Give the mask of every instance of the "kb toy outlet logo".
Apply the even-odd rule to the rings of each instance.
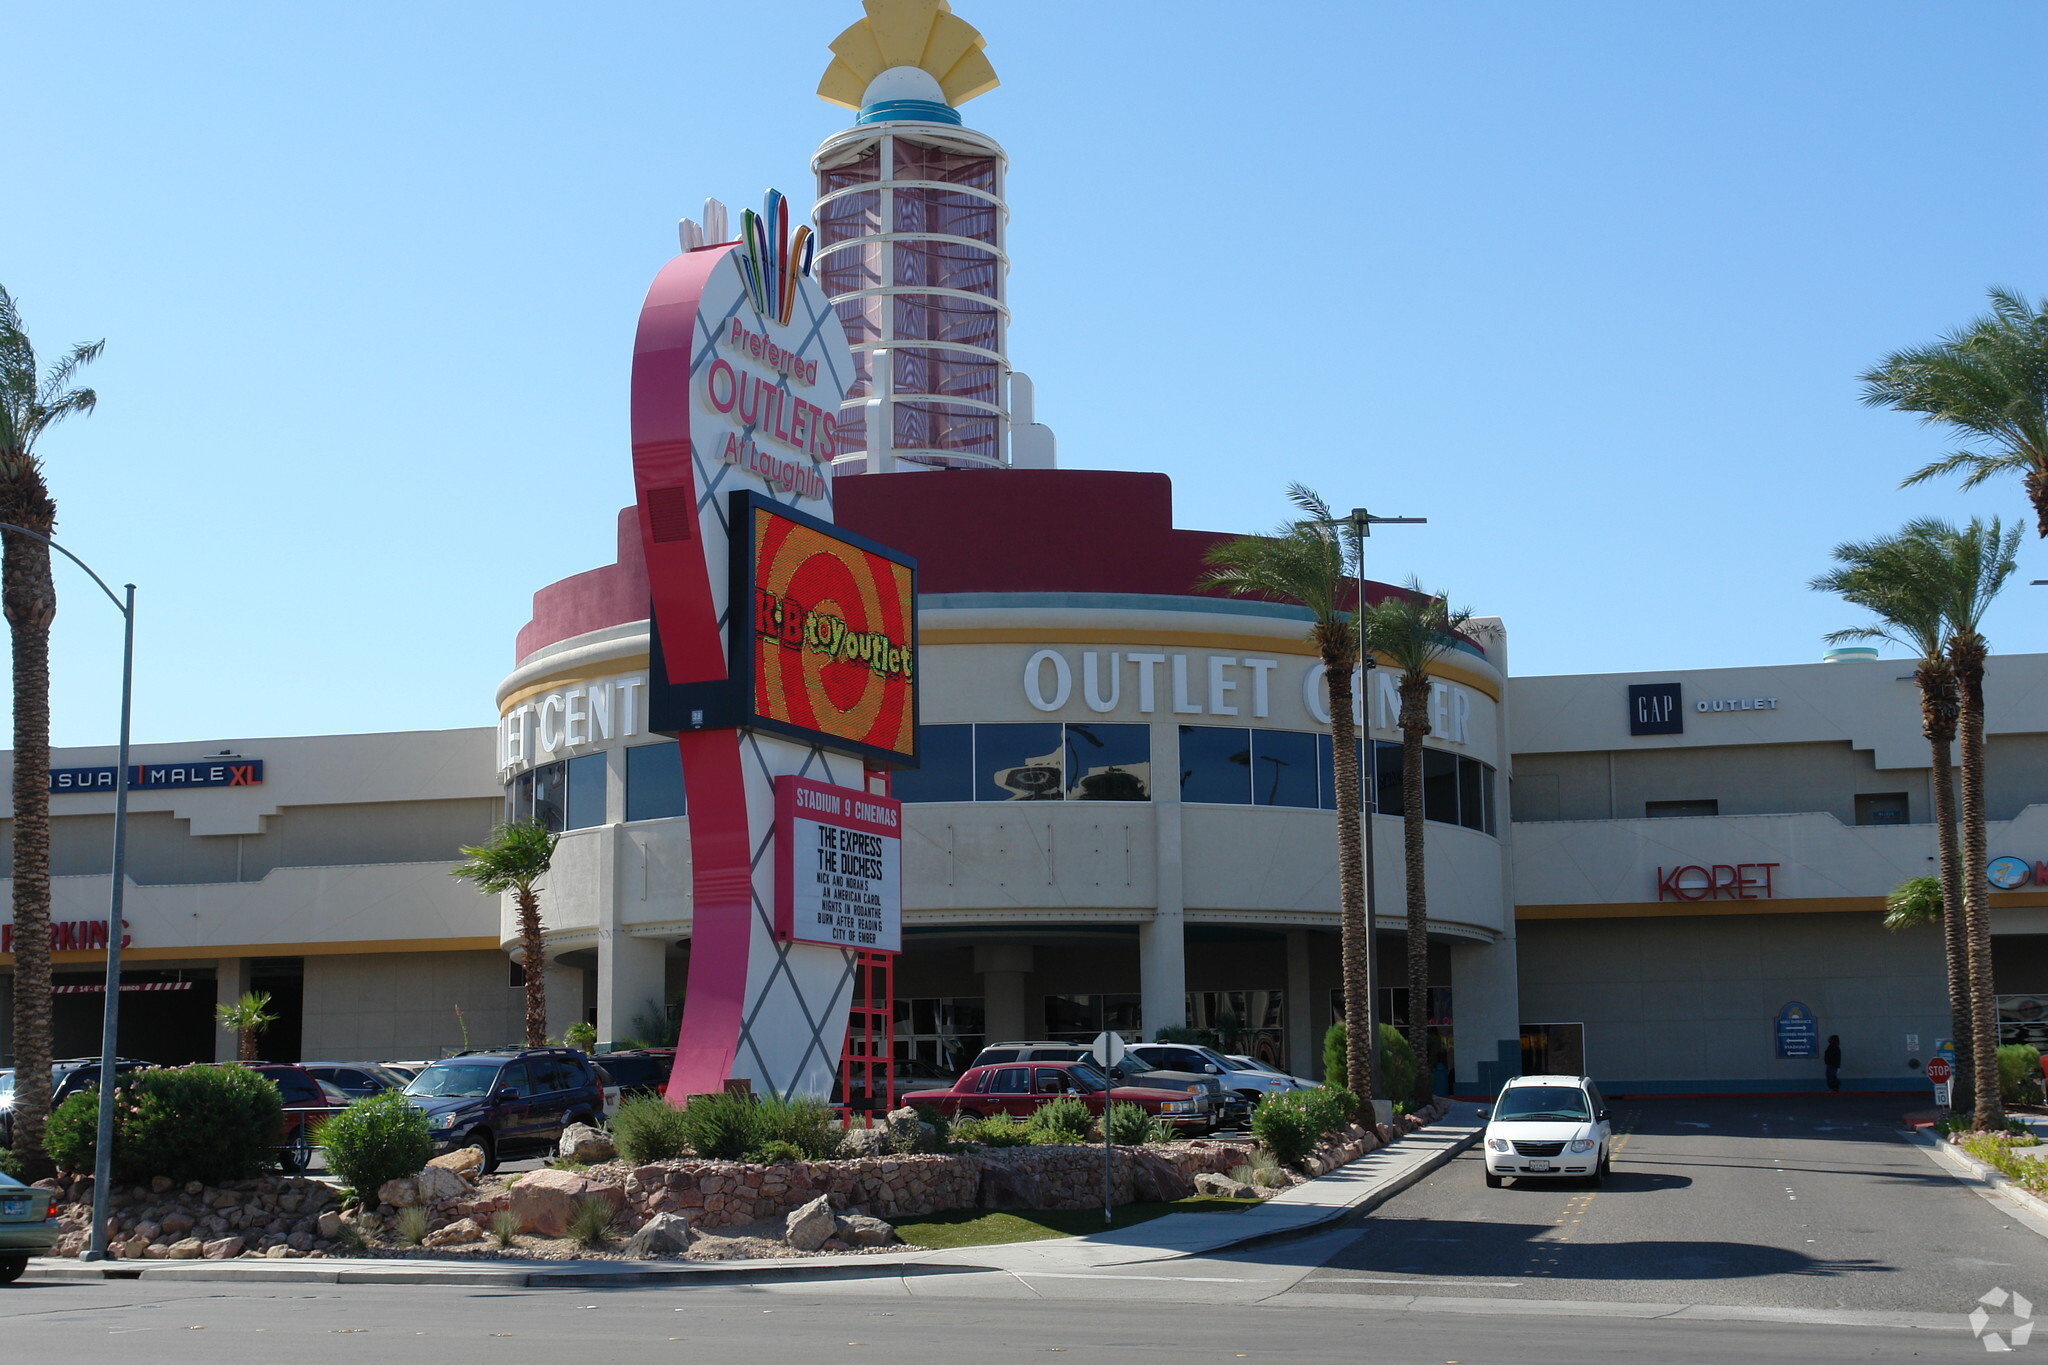
[[[2021,1294],[1996,1287],[1980,1297],[1978,1304],[1966,1318],[1974,1336],[1981,1341],[1987,1352],[2010,1352],[2029,1343],[2033,1327],[2031,1302]],[[2009,1316],[2018,1321],[2004,1332],[1991,1330],[1994,1310],[2002,1317]]]

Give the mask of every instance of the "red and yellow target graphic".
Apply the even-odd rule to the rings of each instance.
[[[907,762],[915,759],[916,667],[914,582],[912,567],[852,543],[806,520],[799,521],[755,502],[752,511],[753,710],[760,720],[817,733],[823,743],[839,742],[885,761],[892,757]]]

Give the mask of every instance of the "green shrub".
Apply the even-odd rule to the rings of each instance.
[[[2030,1045],[2008,1044],[1997,1047],[1996,1056],[2001,1101],[2005,1103],[2019,1103],[2039,1095],[2042,1076],[2040,1051]]]
[[[1250,1162],[1235,1168],[1230,1172],[1231,1178],[1259,1188],[1286,1188],[1288,1181],[1279,1163],[1269,1150],[1255,1149]]]
[[[785,1098],[769,1095],[753,1100],[751,1117],[753,1148],[764,1149],[769,1143],[780,1143],[794,1149],[797,1159],[827,1160],[837,1151],[842,1135],[837,1118],[822,1100],[806,1096]]]
[[[680,1131],[693,1152],[706,1159],[741,1160],[755,1145],[755,1127],[752,1115],[754,1102],[750,1097],[725,1093],[709,1093],[692,1097],[681,1112]]]
[[[1108,1105],[1105,1117],[1110,1142],[1121,1145],[1142,1145],[1165,1140],[1165,1129],[1156,1117],[1136,1104],[1120,1102]]]
[[[1293,1091],[1270,1094],[1252,1111],[1251,1126],[1254,1136],[1278,1161],[1288,1165],[1296,1165],[1312,1151],[1319,1133],[1305,1096],[1308,1092]]]
[[[418,1206],[409,1206],[399,1211],[394,1229],[401,1243],[407,1246],[421,1245],[429,1230],[429,1217],[426,1208]]]
[[[585,1021],[570,1025],[563,1033],[564,1043],[569,1047],[593,1054],[598,1040],[596,1026]]]
[[[507,1209],[498,1211],[493,1217],[490,1226],[490,1236],[500,1249],[513,1247],[520,1226],[518,1217]]]
[[[1033,1138],[1032,1130],[1007,1113],[1000,1113],[985,1119],[967,1119],[956,1123],[951,1131],[954,1142],[976,1143],[993,1148],[1011,1148],[1031,1145]]]
[[[614,1214],[612,1207],[604,1200],[593,1197],[586,1197],[576,1201],[567,1220],[566,1236],[587,1249],[597,1248],[605,1242]]]
[[[687,1155],[691,1149],[682,1112],[659,1096],[642,1096],[624,1101],[613,1116],[610,1126],[612,1139],[621,1158],[636,1166]]]
[[[1348,1030],[1346,1022],[1339,1018],[1329,1026],[1324,1036],[1322,1047],[1323,1070],[1322,1079],[1326,1085],[1340,1085],[1348,1080]]]
[[[1391,1024],[1381,1023],[1379,1029],[1381,1052],[1381,1098],[1409,1101],[1416,1082],[1416,1069],[1413,1051],[1404,1035]]]
[[[1085,1102],[1074,1096],[1061,1096],[1041,1106],[1032,1116],[1027,1125],[1035,1142],[1041,1145],[1059,1145],[1087,1142],[1093,1117]]]
[[[1331,1133],[1347,1127],[1356,1119],[1359,1107],[1356,1096],[1340,1086],[1327,1085],[1323,1087],[1294,1093],[1303,1097],[1310,1119],[1319,1133]]]
[[[25,1163],[20,1155],[11,1148],[0,1147],[0,1174],[4,1174],[18,1180],[25,1180]]]
[[[753,1155],[753,1159],[761,1164],[770,1164],[787,1161],[802,1161],[808,1159],[803,1151],[794,1144],[782,1139],[769,1139]]]
[[[326,1165],[349,1185],[374,1200],[375,1193],[385,1182],[418,1174],[432,1155],[430,1120],[398,1091],[390,1090],[354,1101],[321,1128]]]
[[[197,1180],[213,1185],[253,1176],[275,1165],[283,1130],[282,1102],[276,1085],[258,1073],[238,1065],[199,1065],[177,1068],[154,1068],[131,1073],[116,1083],[113,1177],[120,1184],[142,1184],[159,1175],[179,1182]],[[71,1094],[51,1115],[45,1132],[45,1149],[61,1169],[75,1173],[93,1170],[99,1101],[96,1088]]]

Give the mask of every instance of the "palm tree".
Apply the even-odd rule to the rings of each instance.
[[[1897,932],[1930,924],[1943,923],[1945,906],[1943,878],[1919,876],[1907,879],[1899,884],[1887,898],[1883,925],[1888,931]]]
[[[1907,486],[1944,475],[1962,474],[1965,489],[2006,473],[2020,473],[2036,518],[2037,534],[2048,538],[2048,300],[2034,305],[2012,289],[1991,288],[1992,311],[1930,345],[1895,352],[1863,375],[1865,404],[1921,414],[1923,422],[1936,423],[1960,433],[1969,446],[1931,462],[1903,481]]]
[[[1420,1105],[1430,1101],[1431,1075],[1428,1063],[1428,955],[1425,832],[1423,798],[1423,740],[1429,731],[1430,667],[1457,646],[1456,635],[1471,618],[1470,610],[1449,608],[1444,597],[1423,592],[1417,579],[1409,579],[1406,592],[1390,596],[1364,610],[1363,625],[1367,646],[1400,670],[1398,725],[1402,733],[1402,766],[1404,867],[1406,883],[1408,985],[1407,1039],[1417,1061],[1414,1103]]]
[[[1908,524],[1905,531],[1940,549],[1946,567],[1947,658],[1956,678],[1961,779],[1961,881],[1972,1000],[1972,1059],[1976,1096],[1975,1126],[1997,1132],[2005,1127],[1996,1056],[1997,1026],[1988,906],[1986,901],[1988,842],[1984,789],[1984,714],[1983,679],[1989,646],[1980,629],[1984,615],[2014,569],[2021,528],[2004,531],[1998,519],[1974,519],[1961,530],[1937,518],[1922,518]]]
[[[450,870],[452,876],[473,882],[481,893],[494,896],[512,892],[519,919],[525,995],[525,1046],[538,1048],[546,1044],[545,954],[537,882],[549,871],[559,835],[549,833],[538,820],[529,819],[498,826],[486,844],[459,848],[467,860]]]
[[[1814,590],[1833,592],[1871,611],[1877,619],[1872,625],[1833,632],[1824,637],[1829,644],[1885,639],[1911,650],[1918,658],[1914,678],[1919,688],[1923,733],[1929,743],[1932,796],[1940,872],[1938,901],[1956,907],[1964,904],[1952,758],[1959,704],[1955,675],[1946,655],[1950,568],[1940,546],[1912,533],[1908,532],[1838,545],[1832,553],[1838,567],[1812,580]],[[1941,917],[1959,1094],[1975,1090],[1973,1014],[1966,917],[1961,913]]]
[[[276,1021],[276,1016],[270,1012],[271,998],[267,992],[250,991],[244,994],[234,1003],[216,1005],[216,1017],[221,1027],[238,1034],[238,1059],[244,1062],[259,1060],[257,1040],[259,1034]]]
[[[1328,685],[1336,787],[1341,952],[1345,1018],[1350,1039],[1373,1038],[1369,964],[1373,933],[1366,923],[1361,844],[1362,810],[1353,675],[1359,661],[1359,639],[1350,613],[1345,609],[1347,553],[1358,551],[1356,533],[1347,535],[1323,498],[1300,483],[1289,487],[1289,500],[1304,514],[1302,519],[1283,524],[1270,537],[1242,537],[1212,546],[1205,557],[1212,569],[1196,588],[1297,603],[1309,609],[1311,621],[1307,636],[1323,664]],[[1363,1103],[1379,1092],[1374,1049],[1368,1046],[1348,1047],[1344,1085]]]
[[[52,1007],[48,787],[49,749],[48,635],[57,604],[47,544],[30,536],[0,532],[0,601],[11,635],[14,705],[12,896],[14,920],[14,1148],[39,1163],[51,1094]],[[38,375],[38,360],[13,298],[0,287],[0,520],[50,537],[54,532],[57,512],[34,447],[44,431],[70,415],[90,413],[97,403],[94,390],[70,387],[77,370],[99,357],[104,342],[76,346]]]

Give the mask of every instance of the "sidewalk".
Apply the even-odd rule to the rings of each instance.
[[[1458,1102],[1443,1119],[1322,1177],[1308,1181],[1243,1212],[1170,1214],[1117,1232],[941,1251],[912,1249],[859,1257],[768,1259],[725,1262],[580,1262],[372,1259],[81,1262],[48,1258],[33,1259],[24,1278],[43,1282],[86,1278],[232,1282],[483,1286],[517,1288],[740,1284],[755,1281],[837,1280],[976,1269],[1026,1272],[1164,1262],[1292,1236],[1370,1211],[1444,1165],[1478,1140],[1482,1127],[1473,1104]]]

